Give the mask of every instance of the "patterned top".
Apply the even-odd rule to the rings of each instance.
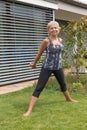
[[[53,44],[51,40],[49,38],[49,43],[50,43],[48,47],[46,49],[46,57],[43,64],[43,68],[46,68],[52,70],[57,70],[61,68],[62,68],[62,59],[61,54],[64,48],[63,44],[62,43],[58,44]]]

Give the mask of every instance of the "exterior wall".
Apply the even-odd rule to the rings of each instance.
[[[69,21],[73,19],[80,20],[82,16],[85,16],[83,15],[74,13],[67,11],[66,11],[59,9],[60,10],[56,10],[55,13],[55,18],[58,19],[62,20]]]
[[[49,0],[43,0],[45,1],[55,3],[57,6],[57,8],[55,8],[55,19],[59,19],[67,21],[71,21],[69,20],[74,19],[78,20],[83,16],[87,16],[87,7],[86,9],[87,5],[84,4],[84,7],[82,3],[78,3],[80,2],[77,0],[77,2],[73,1],[75,0],[68,1],[70,0],[53,0],[55,1]]]

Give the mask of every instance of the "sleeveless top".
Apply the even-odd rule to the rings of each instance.
[[[43,63],[42,67],[45,68],[49,69],[50,70],[57,70],[61,68],[62,68],[62,59],[61,55],[63,54],[61,54],[64,49],[64,47],[62,43],[58,44],[53,44],[51,40],[48,38],[49,39],[49,43],[50,43],[48,47],[46,49],[46,57]]]

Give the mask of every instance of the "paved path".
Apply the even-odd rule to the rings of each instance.
[[[28,81],[14,84],[2,86],[0,86],[0,95],[3,94],[4,94],[17,91],[22,89],[33,85],[36,80],[31,80],[33,81]]]
[[[31,80],[33,81],[28,81],[14,84],[4,86],[0,86],[0,95],[3,94],[12,92],[17,91],[22,89],[33,85],[33,83],[37,81],[38,80]],[[69,73],[71,71],[69,69],[65,71],[65,74]]]

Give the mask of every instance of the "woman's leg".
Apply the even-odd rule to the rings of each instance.
[[[27,116],[25,117],[29,116],[32,111],[33,108],[38,98],[33,96],[32,97],[29,104],[28,109],[24,114],[24,116]]]
[[[51,71],[46,69],[43,69],[42,67],[40,74],[38,82],[36,87],[32,95],[32,97],[29,104],[28,109],[24,114],[24,116],[29,116],[32,111],[33,108],[38,99],[39,96],[41,92],[44,88],[51,74]]]
[[[66,99],[66,101],[71,102],[77,102],[77,100],[72,99],[67,89],[64,77],[64,73],[62,69],[61,69],[54,71],[54,74],[56,78],[60,85],[61,89],[62,93],[63,92]]]
[[[79,102],[76,100],[72,99],[70,95],[68,90],[67,90],[63,92],[67,102]]]
[[[44,88],[48,80],[51,75],[52,71],[47,69],[42,68],[41,71],[38,81],[37,85],[32,95],[36,97],[39,97],[40,94]]]

